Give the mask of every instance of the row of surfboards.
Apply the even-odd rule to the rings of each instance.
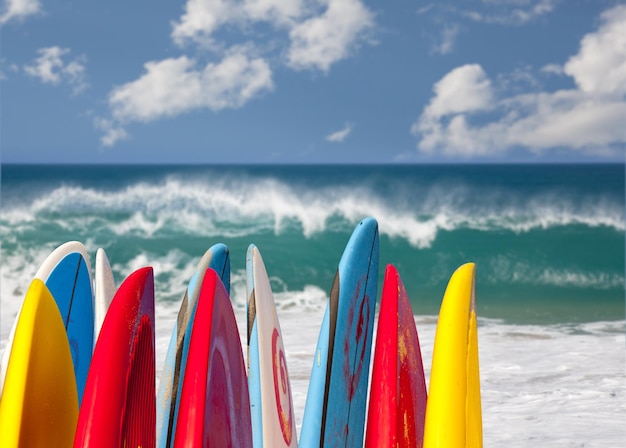
[[[247,251],[247,359],[246,363],[229,294],[230,284],[230,258],[228,248],[221,243],[210,248],[200,260],[184,294],[156,392],[154,286],[152,267],[135,270],[117,289],[105,252],[97,250],[93,290],[88,256],[83,245],[74,241],[60,246],[45,260],[28,290],[5,348],[0,371],[0,447],[268,447],[402,447],[482,447],[482,424],[474,286],[474,264],[463,265],[452,275],[443,299],[435,339],[428,397],[418,336],[410,303],[397,270],[391,265],[386,268],[379,311],[375,346],[373,341],[378,275],[379,240],[377,220],[368,217],[357,225],[340,260],[321,327],[314,358],[300,434],[297,436],[286,355],[268,276],[259,249],[252,244]]]

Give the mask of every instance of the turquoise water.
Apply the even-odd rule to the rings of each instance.
[[[184,274],[214,242],[223,242],[230,247],[234,271],[244,272],[246,247],[252,242],[260,248],[277,288],[285,291],[301,291],[309,284],[328,291],[341,253],[356,222],[368,215],[378,219],[381,236],[381,286],[385,263],[395,263],[406,286],[416,314],[436,314],[448,280],[455,268],[468,261],[477,263],[477,299],[479,315],[524,323],[576,322],[624,318],[624,165],[548,165],[328,166],[35,166],[3,165],[2,170],[2,280],[20,290],[27,286],[29,269],[33,272],[53,248],[68,240],[82,240],[92,252],[104,246],[120,280],[130,273],[128,267],[143,260],[157,263],[157,299],[164,301],[178,301]]]

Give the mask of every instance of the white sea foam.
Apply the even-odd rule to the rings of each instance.
[[[377,216],[381,233],[394,238],[403,238],[417,248],[430,248],[440,232],[467,229],[483,231],[502,230],[518,233],[569,225],[610,228],[620,232],[626,230],[623,204],[601,197],[583,197],[576,200],[547,192],[525,198],[462,188],[443,188],[437,185],[423,191],[401,191],[392,198],[386,197],[366,185],[304,188],[271,178],[253,179],[235,179],[182,180],[172,177],[160,182],[150,183],[142,182],[117,190],[102,190],[72,186],[61,186],[25,204],[10,198],[4,205],[2,217],[3,223],[15,229],[25,226],[32,226],[35,221],[48,220],[60,226],[79,229],[103,227],[118,235],[135,235],[149,237],[166,230],[210,237],[232,237],[267,231],[279,233],[296,225],[306,237],[341,226],[345,230],[366,216]],[[112,215],[117,216],[114,223],[105,218]]]

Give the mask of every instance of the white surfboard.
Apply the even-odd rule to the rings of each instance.
[[[269,280],[260,251],[252,244],[247,251],[247,286],[248,300],[247,304],[248,328],[248,379],[250,398],[254,448],[298,447],[291,389],[281,331],[277,316],[272,292]]]
[[[95,283],[94,332],[94,346],[96,342],[103,322],[111,302],[117,289],[111,267],[107,256],[103,248],[99,248],[96,253],[95,270]]]

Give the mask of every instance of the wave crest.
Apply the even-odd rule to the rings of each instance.
[[[592,196],[576,198],[545,192],[526,197],[504,192],[490,192],[469,188],[444,188],[439,185],[415,191],[400,189],[393,193],[386,193],[366,184],[351,186],[342,185],[310,187],[295,185],[269,177],[260,179],[243,178],[185,179],[169,177],[158,183],[139,182],[117,190],[94,189],[77,186],[61,186],[36,198],[29,204],[19,204],[16,200],[5,202],[2,218],[3,222],[16,228],[48,222],[67,228],[109,231],[117,235],[134,234],[148,237],[171,231],[208,237],[236,237],[262,232],[280,233],[296,228],[307,238],[324,231],[349,231],[355,223],[369,215],[378,219],[381,234],[404,239],[417,248],[430,248],[440,232],[464,229],[483,231],[506,231],[520,233],[562,226],[579,225],[590,227],[605,227],[621,232],[625,230],[623,204],[609,198]]]

